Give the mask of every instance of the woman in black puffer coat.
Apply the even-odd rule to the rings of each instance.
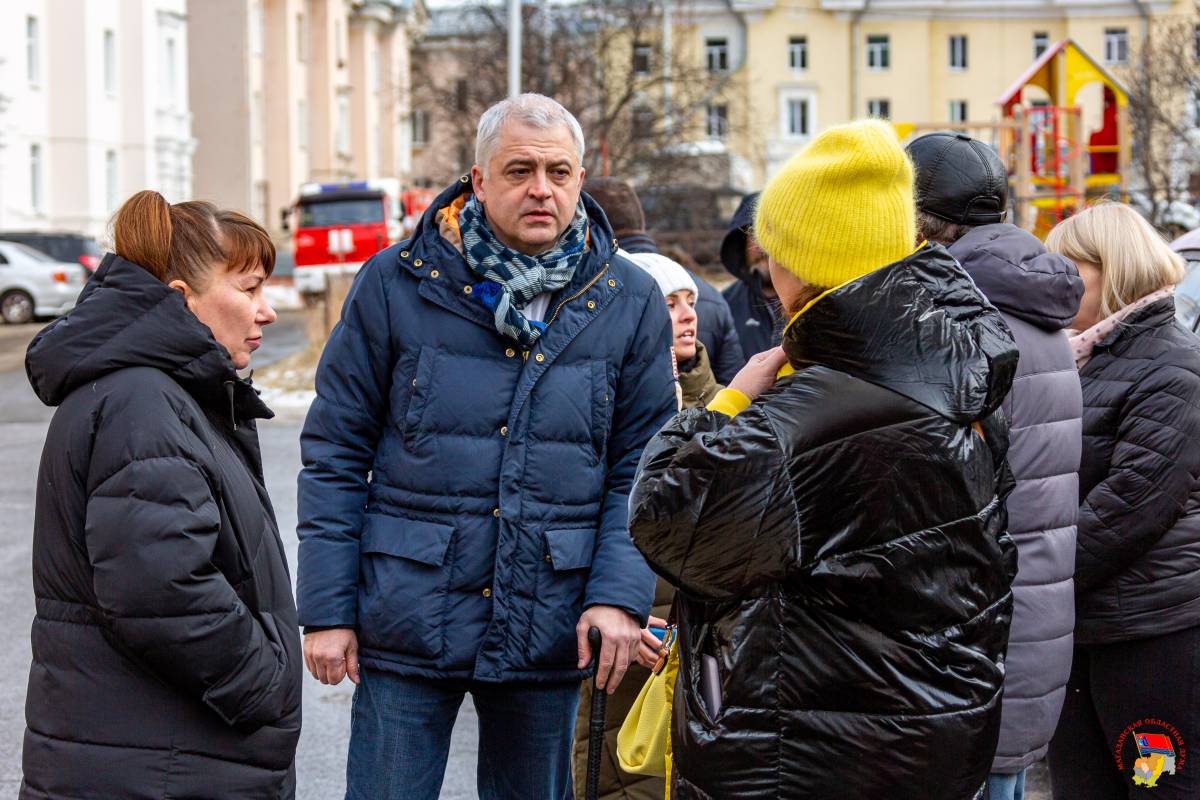
[[[1006,425],[993,414],[1010,388],[1018,354],[1006,326],[955,260],[940,246],[925,246],[909,256],[914,231],[911,168],[890,128],[873,121],[829,129],[789,163],[764,190],[755,226],[783,304],[794,314],[779,351],[759,354],[707,408],[683,412],[646,446],[631,503],[631,534],[653,568],[680,588],[681,657],[673,724],[672,798],[966,800],[980,795],[996,748],[1016,553],[1004,527]],[[784,360],[795,373],[773,380]],[[716,692],[700,691],[708,676],[715,678]],[[859,225],[846,225],[851,208]]]
[[[275,315],[262,296],[262,284],[273,268],[274,250],[264,229],[242,215],[195,202],[170,206],[155,192],[139,192],[124,205],[115,219],[116,254],[107,255],[74,310],[39,333],[29,348],[25,366],[41,401],[58,408],[49,427],[39,472],[33,550],[33,581],[36,598],[20,796],[24,800],[202,800],[261,800],[294,797],[294,754],[300,730],[301,656],[296,614],[284,551],[264,482],[254,419],[272,416],[251,386],[237,376]]]
[[[1075,655],[1065,704],[1049,753],[1055,798],[1117,799],[1142,791],[1133,781],[1139,756],[1150,758],[1143,766],[1161,768],[1154,784],[1156,798],[1200,798],[1200,773],[1185,756],[1189,743],[1200,742],[1200,500],[1200,339],[1175,322],[1174,285],[1185,276],[1181,260],[1138,213],[1116,203],[1098,205],[1070,218],[1052,231],[1046,245],[1076,262],[1086,287],[1073,340],[1083,393],[1083,448],[1075,577],[1076,600]],[[1140,749],[1135,735],[1151,735]]]

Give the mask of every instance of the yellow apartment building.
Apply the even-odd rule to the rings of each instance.
[[[1070,38],[1119,78],[1126,72],[1150,26],[1192,14],[1192,3],[1179,0],[764,0],[694,2],[679,0],[672,4],[670,46],[696,53],[710,69],[728,71],[729,83],[701,120],[692,120],[693,135],[728,149],[735,165],[729,184],[742,189],[758,188],[775,170],[823,128],[872,114],[900,122],[946,124],[962,121],[995,121],[1002,115],[996,101],[1052,43]],[[1096,123],[1100,108],[1085,108],[1084,121]],[[1196,58],[1200,48],[1177,57]]]

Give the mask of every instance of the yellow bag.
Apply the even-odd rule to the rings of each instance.
[[[679,668],[679,651],[676,628],[670,625],[664,638],[665,662],[658,672],[651,674],[638,695],[620,729],[617,740],[617,754],[621,769],[632,774],[659,776],[667,779],[667,795],[669,799],[671,748],[670,733],[674,686]]]

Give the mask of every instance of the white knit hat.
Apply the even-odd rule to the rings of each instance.
[[[690,273],[676,261],[657,253],[629,253],[621,249],[619,253],[636,264],[654,278],[665,298],[677,291],[686,290],[698,295],[698,287]]]

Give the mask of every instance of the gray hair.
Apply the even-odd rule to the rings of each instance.
[[[976,226],[954,223],[940,218],[918,209],[916,215],[916,220],[918,239],[947,246],[952,244],[972,230]]]
[[[579,163],[582,164],[584,153],[584,136],[578,120],[565,108],[552,98],[536,93],[525,93],[514,97],[503,100],[493,105],[482,114],[478,123],[475,150],[475,163],[484,170],[497,144],[504,126],[508,121],[515,121],[541,129],[550,129],[561,125],[566,126],[574,141]]]

